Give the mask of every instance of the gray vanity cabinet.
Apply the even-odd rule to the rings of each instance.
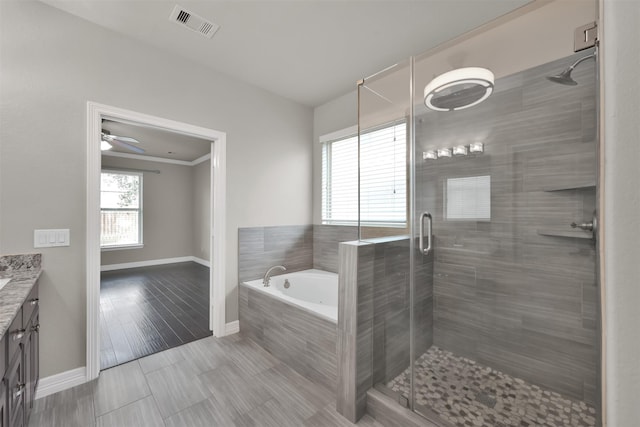
[[[10,427],[21,427],[27,425],[34,398],[39,376],[39,311],[38,284],[36,283],[2,339],[2,351],[4,355],[1,366],[4,370],[1,392],[2,396],[2,417],[0,425]]]

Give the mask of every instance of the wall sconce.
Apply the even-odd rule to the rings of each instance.
[[[452,150],[448,148],[444,148],[442,149],[438,149],[437,151],[437,155],[439,158],[442,157],[451,157],[452,155]]]
[[[470,144],[470,152],[473,153],[481,153],[484,151],[484,147],[482,142],[477,142]]]
[[[466,156],[468,153],[468,148],[464,145],[460,145],[453,148],[453,155],[458,156]]]
[[[438,159],[438,155],[436,151],[432,150],[424,152],[423,153],[423,160],[434,160]]]

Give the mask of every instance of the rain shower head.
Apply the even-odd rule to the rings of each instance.
[[[546,77],[548,80],[560,84],[574,86],[578,84],[571,76],[571,74],[575,67],[582,62],[591,58],[595,58],[595,53],[592,54],[579,59],[566,69],[560,73],[556,75]]]

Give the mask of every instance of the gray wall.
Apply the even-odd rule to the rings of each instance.
[[[601,33],[603,42],[604,120],[604,192],[603,231],[607,234],[604,243],[604,270],[605,306],[604,325],[606,349],[606,419],[609,426],[636,426],[640,417],[640,406],[637,401],[640,394],[640,335],[637,330],[640,323],[640,264],[638,260],[640,236],[640,193],[637,186],[640,181],[640,124],[640,83],[637,76],[640,65],[640,54],[637,42],[640,38],[640,1],[605,1],[602,7],[603,28]]]
[[[434,344],[440,347],[541,386],[590,403],[597,402],[599,362],[599,290],[596,285],[596,261],[595,246],[588,233],[579,231],[576,237],[548,236],[539,233],[572,233],[571,222],[590,221],[595,207],[596,155],[596,94],[595,61],[584,62],[573,74],[578,86],[564,86],[546,81],[545,76],[555,74],[589,52],[582,53],[497,80],[495,93],[484,104],[452,114],[424,112],[417,117],[416,142],[417,157],[424,151],[441,147],[444,140],[466,145],[480,138],[486,147],[483,154],[419,162],[417,166],[417,209],[432,211],[435,240],[434,291]],[[443,217],[447,179],[472,176],[491,176],[491,221],[447,220]]]
[[[211,234],[210,230],[211,194],[211,161],[207,160],[192,167],[192,171],[193,185],[192,189],[193,197],[193,218],[192,222],[193,238],[193,244],[192,255],[198,258],[205,260],[210,261],[210,238]]]
[[[2,101],[0,121],[0,183],[0,253],[27,253],[33,251],[33,228],[70,228],[72,246],[42,250],[44,274],[41,279],[41,315],[44,320],[41,337],[42,377],[85,366],[86,310],[85,244],[86,214],[86,101],[93,101],[227,132],[226,321],[237,320],[237,227],[267,224],[311,223],[311,155],[312,113],[310,109],[262,90],[85,21],[36,1],[1,1],[0,6],[0,97]]]
[[[193,170],[192,166],[171,164],[107,156],[102,156],[102,167],[115,167],[160,170],[161,174],[143,173],[143,239],[144,247],[138,249],[110,250],[101,252],[101,265],[105,265],[189,256],[193,255],[193,247],[194,229],[192,221],[194,214],[193,177]]]

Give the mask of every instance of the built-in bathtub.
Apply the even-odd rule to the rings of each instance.
[[[270,286],[265,287],[261,279],[243,282],[239,288],[239,316],[241,333],[251,338],[279,359],[309,379],[323,383],[332,390],[336,388],[337,368],[336,350],[337,330],[338,274],[318,270],[306,270],[271,277]],[[285,280],[289,286],[285,288]]]

